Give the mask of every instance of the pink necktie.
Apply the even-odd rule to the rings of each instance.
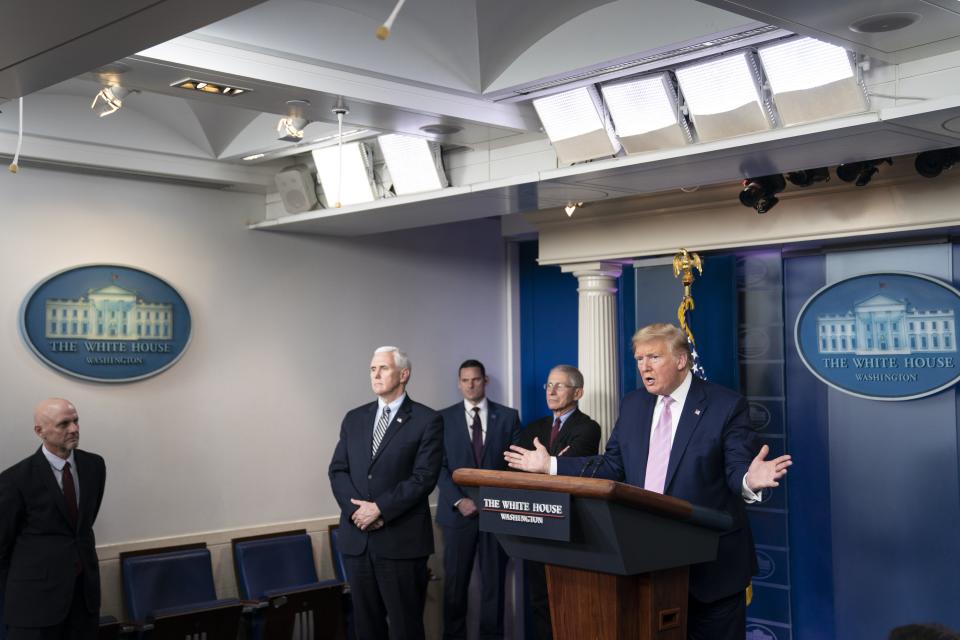
[[[662,408],[658,422],[651,436],[645,478],[644,489],[663,494],[672,443],[672,416],[670,408],[674,401],[670,396],[662,396]]]

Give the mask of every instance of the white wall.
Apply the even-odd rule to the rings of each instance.
[[[0,469],[32,453],[40,443],[32,432],[31,407],[44,396],[59,395],[75,401],[81,417],[81,447],[104,455],[108,469],[106,496],[96,528],[100,545],[330,516],[338,512],[325,474],[345,410],[372,399],[366,371],[373,347],[392,343],[408,351],[413,361],[412,397],[439,408],[456,401],[456,367],[466,356],[482,358],[492,373],[492,397],[506,394],[505,250],[497,222],[489,220],[350,240],[248,231],[244,224],[263,215],[263,196],[28,169],[0,176],[0,398]],[[18,333],[18,310],[25,295],[38,281],[63,268],[96,262],[128,264],[154,273],[178,289],[191,308],[194,338],[184,357],[169,370],[143,382],[107,385],[76,380],[53,371],[32,355]]]

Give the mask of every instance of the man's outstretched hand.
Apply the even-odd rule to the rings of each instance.
[[[783,455],[771,460],[765,460],[769,452],[769,446],[765,444],[751,463],[746,475],[746,483],[748,488],[755,493],[767,488],[778,487],[780,479],[786,474],[788,469],[792,464],[792,459],[790,455]]]
[[[550,455],[547,450],[540,442],[538,438],[533,438],[534,450],[525,449],[517,445],[511,445],[509,449],[504,452],[504,457],[510,468],[527,472],[544,473],[549,473],[550,469]]]

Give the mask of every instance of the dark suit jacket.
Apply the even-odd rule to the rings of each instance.
[[[601,435],[601,429],[598,423],[576,408],[563,425],[553,447],[549,446],[550,433],[554,419],[552,415],[541,418],[529,424],[521,433],[518,444],[526,449],[534,449],[533,438],[539,438],[540,443],[547,447],[550,454],[555,456],[565,448],[570,447],[562,457],[579,456],[589,456],[598,454]]]
[[[13,627],[39,627],[56,625],[66,618],[73,597],[77,563],[82,565],[86,604],[90,613],[98,614],[100,605],[100,587],[99,566],[93,529],[103,496],[105,481],[105,463],[100,456],[80,450],[74,452],[80,499],[77,529],[70,526],[63,493],[43,452],[39,448],[36,453],[4,471],[0,476],[0,583],[5,593],[5,623]]]
[[[690,593],[702,602],[711,602],[745,590],[756,567],[754,548],[742,494],[743,477],[760,447],[759,439],[749,425],[746,401],[742,396],[721,386],[710,384],[694,376],[679,421],[671,452],[665,483],[665,494],[684,499],[694,504],[726,512],[735,518],[733,528],[721,536],[717,561],[691,566]],[[640,487],[644,485],[651,427],[657,397],[643,389],[626,394],[622,402],[619,417],[598,467],[590,475],[622,481]],[[558,474],[577,475],[584,466],[585,459],[558,458]]]
[[[454,504],[468,495],[452,481],[452,472],[460,468],[477,468],[463,401],[444,409],[441,413],[444,425],[444,455],[438,483],[439,495],[436,520],[441,526],[460,527],[477,524],[477,518],[464,518]],[[488,401],[487,429],[480,469],[508,470],[503,454],[510,444],[515,443],[520,432],[519,416],[516,410]]]
[[[378,404],[373,402],[349,411],[343,419],[340,436],[329,467],[329,474],[332,490],[341,508],[339,542],[342,552],[349,555],[360,555],[369,550],[384,558],[396,559],[426,557],[433,553],[434,547],[428,497],[436,484],[441,463],[443,442],[443,425],[439,414],[426,406],[412,401],[408,395],[397,411],[382,440],[375,458],[371,458],[373,428]],[[352,498],[376,502],[385,524],[382,528],[371,532],[360,531],[349,518],[358,507],[349,502]]]

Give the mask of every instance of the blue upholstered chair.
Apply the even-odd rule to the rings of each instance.
[[[255,640],[280,640],[326,638],[333,639],[342,636],[341,613],[340,603],[343,584],[340,580],[319,581],[316,571],[311,539],[303,530],[233,540],[233,551],[239,595],[243,600],[256,601],[258,605],[253,616],[250,635]]]
[[[238,599],[218,600],[214,586],[210,553],[203,544],[120,554],[120,559],[124,601],[128,617],[139,629],[153,640],[182,640],[186,636],[205,633],[207,640],[236,640],[242,606]]]
[[[344,585],[344,590],[342,598],[342,609],[348,638],[356,638],[354,627],[352,600],[342,553],[340,551],[338,541],[338,524],[330,525],[328,530],[330,541],[331,556],[335,573],[338,579],[342,581]]]

